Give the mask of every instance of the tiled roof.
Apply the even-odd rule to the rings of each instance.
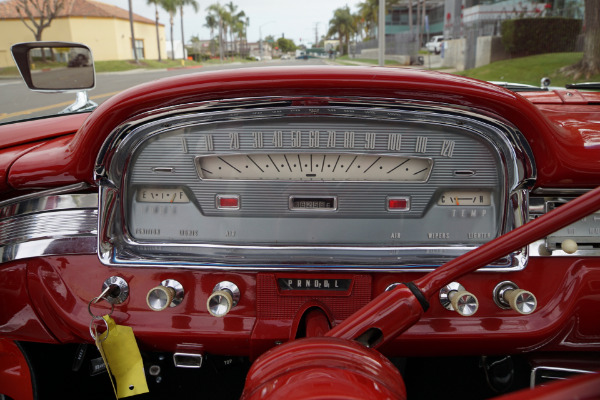
[[[97,1],[87,0],[64,0],[64,5],[59,13],[59,17],[89,17],[129,19],[129,11],[118,7]],[[17,0],[10,0],[6,1],[0,1],[0,19],[17,19],[20,17],[17,9],[18,4]],[[155,21],[133,13],[133,21],[153,24]],[[32,6],[30,9],[34,14],[34,16],[39,17],[39,13]],[[34,1],[42,2],[44,0],[28,0],[29,2]]]

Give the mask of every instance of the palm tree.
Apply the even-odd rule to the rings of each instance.
[[[169,13],[170,21],[170,32],[171,48],[172,52],[171,59],[175,60],[175,53],[173,33],[174,17],[177,11],[177,7],[178,5],[177,0],[160,0],[160,4],[163,9]]]
[[[218,23],[219,35],[219,49],[221,62],[223,59],[223,32],[224,28],[226,29],[224,22],[226,18],[227,13],[225,9],[218,3],[214,3],[207,8],[209,15],[212,15]]]
[[[159,29],[159,17],[158,6],[161,1],[162,0],[147,0],[147,5],[154,4],[155,6],[155,16],[156,34],[157,38],[158,56],[158,62],[162,61],[161,56],[160,44]]]
[[[228,10],[228,16],[227,21],[229,26],[230,42],[231,42],[233,47],[235,47],[234,38],[234,33],[236,22],[236,18],[235,11],[237,10],[238,6],[236,5],[231,1],[225,5]]]
[[[206,22],[203,26],[210,29],[210,37],[211,54],[215,54],[214,43],[214,32],[216,28],[218,28],[219,24],[217,18],[212,14],[208,14],[205,18]]]
[[[377,26],[377,20],[378,0],[366,0],[363,2],[358,4],[358,8],[359,6],[358,12],[364,21],[364,26],[365,34],[367,38],[371,38],[372,31],[375,26]]]
[[[129,13],[129,17],[131,36],[131,44],[134,57],[136,65],[137,64],[139,64],[138,56],[136,51],[135,42],[134,25],[133,21],[132,0],[128,0]]]
[[[178,4],[180,13],[181,23],[181,27],[182,49],[182,59],[185,59],[185,45],[184,34],[183,13],[183,7],[186,5],[191,5],[194,9],[195,12],[199,12],[198,11],[199,6],[197,1],[195,0],[175,0]]]
[[[328,35],[331,36],[335,35],[337,33],[340,44],[342,48],[342,55],[347,54],[347,50],[349,45],[349,38],[352,32],[354,32],[355,28],[353,21],[354,21],[348,6],[344,6],[346,7],[336,9],[334,12],[334,16],[329,22],[329,28]],[[345,43],[344,47],[341,43]]]

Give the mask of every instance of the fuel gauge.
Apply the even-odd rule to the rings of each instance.
[[[136,200],[137,202],[166,203],[187,203],[190,201],[184,190],[180,187],[169,188],[149,187],[141,187],[137,189]]]

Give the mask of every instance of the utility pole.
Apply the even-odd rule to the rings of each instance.
[[[379,66],[384,66],[385,54],[385,0],[379,0],[378,25],[378,31],[379,39],[378,37],[379,54],[379,58],[378,62]]]
[[[315,47],[318,47],[319,43],[318,36],[318,28],[319,22],[315,23]]]

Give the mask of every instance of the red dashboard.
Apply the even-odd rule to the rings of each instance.
[[[249,69],[188,75],[145,84],[118,94],[92,112],[0,125],[0,366],[0,393],[19,400],[53,392],[54,385],[39,377],[48,365],[39,354],[90,343],[90,315],[110,313],[117,323],[133,328],[151,388],[162,394],[159,381],[172,382],[181,369],[150,369],[174,357],[176,367],[200,367],[203,361],[241,359],[246,367],[262,355],[247,376],[244,398],[259,398],[260,392],[282,397],[293,387],[315,398],[339,395],[348,382],[356,382],[357,396],[426,397],[435,394],[412,369],[439,370],[426,363],[457,365],[476,359],[490,387],[471,391],[473,398],[489,397],[540,382],[536,370],[559,378],[568,373],[595,371],[599,365],[600,238],[595,191],[580,203],[571,200],[600,184],[600,95],[569,90],[517,94],[487,83],[441,73],[401,69],[304,67]],[[243,386],[246,373],[228,372],[226,360],[218,369],[220,378]],[[391,170],[412,164],[418,169],[389,179]],[[389,175],[365,175],[364,168],[379,167]],[[453,381],[465,378],[450,366],[444,371]],[[341,173],[329,165],[335,161],[349,164]],[[318,361],[303,360],[306,354],[322,354]],[[187,397],[179,383],[168,389]],[[105,288],[107,301],[92,302]],[[382,366],[377,371],[364,367],[371,362]],[[309,367],[318,372],[312,387]],[[497,373],[494,362],[509,370]],[[382,389],[372,389],[375,375]],[[337,381],[331,392],[321,388]],[[496,383],[509,376],[511,385]],[[230,170],[216,175],[212,168]]]

